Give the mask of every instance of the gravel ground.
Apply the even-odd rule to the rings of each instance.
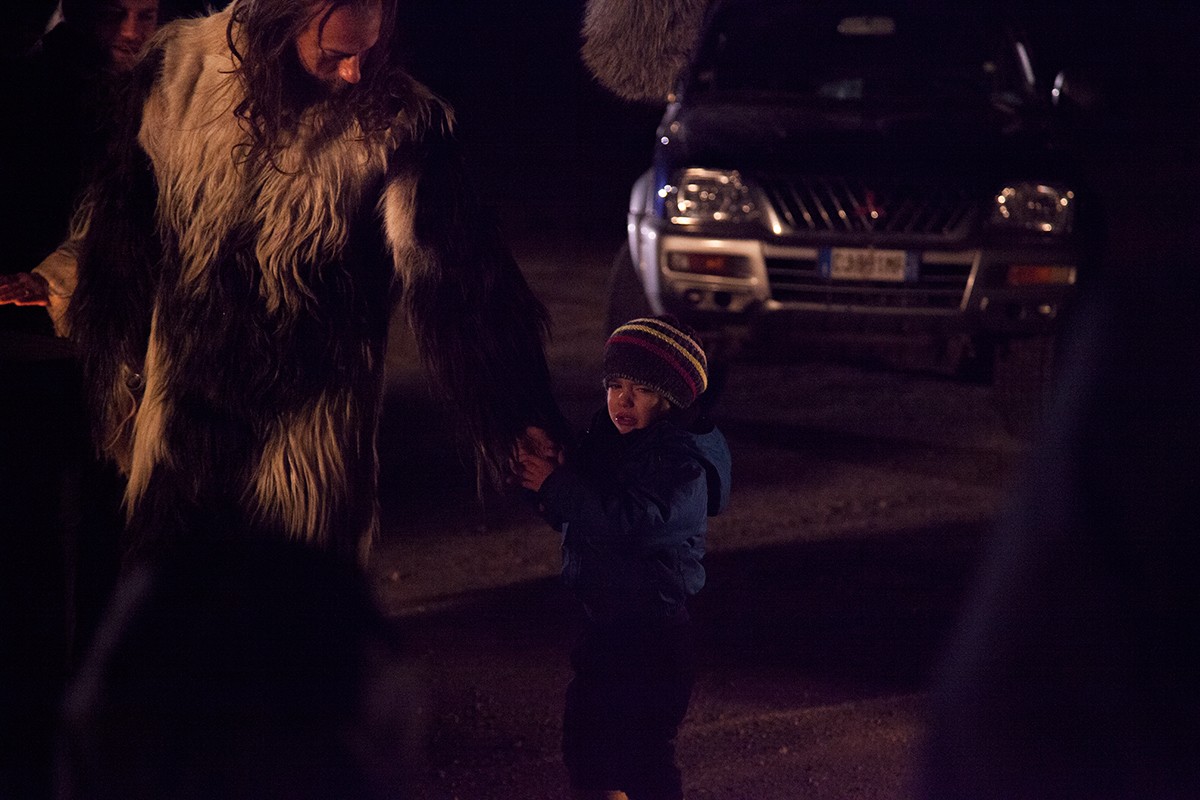
[[[702,627],[702,664],[694,699],[677,745],[690,798],[904,798],[912,795],[924,683],[974,568],[979,547],[1025,448],[1005,434],[984,388],[921,377],[812,364],[786,367],[743,365],[736,370],[716,415],[734,450],[735,482],[731,511],[711,522],[708,584],[696,603]],[[374,557],[372,573],[382,604],[404,630],[429,688],[428,769],[421,797],[467,800],[567,797],[558,748],[562,692],[569,677],[566,657],[580,622],[573,599],[558,583],[558,537],[519,502],[503,497],[476,501],[468,471],[445,445],[445,422],[429,393],[399,325],[391,361],[391,402],[383,430],[385,534]],[[597,375],[605,283],[613,241],[580,245],[567,236],[560,242],[518,244],[516,252],[530,282],[552,311],[554,334],[549,353],[560,403],[570,418],[581,423],[600,400]]]

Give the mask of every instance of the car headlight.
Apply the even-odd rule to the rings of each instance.
[[[1070,233],[1073,224],[1075,211],[1075,192],[1061,186],[1031,182],[1016,182],[1003,187],[995,196],[991,222],[996,225],[1046,233]]]
[[[735,170],[730,171],[690,168],[679,173],[674,182],[662,187],[659,191],[666,217],[674,224],[693,224],[705,222],[743,222],[758,219],[759,212],[750,189],[743,181],[739,172]]]

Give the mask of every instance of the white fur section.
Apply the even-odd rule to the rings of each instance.
[[[323,135],[320,108],[312,109],[297,135],[275,158],[280,170],[266,166],[249,176],[234,155],[248,137],[233,111],[243,93],[225,42],[228,11],[176,25],[173,45],[167,48],[162,77],[145,105],[139,140],[153,163],[159,191],[159,223],[177,234],[184,266],[183,284],[197,294],[206,291],[207,272],[229,232],[248,223],[257,233],[255,253],[262,276],[262,294],[270,312],[299,309],[308,294],[308,276],[300,271],[304,266],[335,261],[345,245],[351,216],[361,207],[365,188],[383,174],[389,150],[388,136],[381,134],[363,138],[356,130],[339,136]]]
[[[167,363],[167,350],[159,336],[159,320],[156,312],[151,320],[151,329],[143,372],[145,379],[144,395],[134,418],[131,442],[123,447],[117,438],[107,446],[116,453],[128,452],[128,460],[123,465],[120,457],[118,463],[128,475],[125,497],[127,513],[131,513],[145,492],[154,467],[167,457],[165,446],[165,432],[170,413],[170,407],[165,384],[162,379],[163,371]],[[118,429],[112,434],[116,437],[127,436],[129,431]]]
[[[228,12],[201,19],[181,21],[165,28],[161,35],[166,43],[162,73],[144,107],[139,142],[152,161],[159,192],[159,222],[178,236],[188,284],[202,279],[205,266],[211,262],[221,239],[220,233],[229,229],[246,214],[247,194],[232,158],[235,148],[244,138],[232,113],[240,96],[233,61],[224,42]],[[192,287],[203,292],[204,286]]]
[[[367,182],[381,175],[386,166],[386,155],[381,137],[374,137],[374,142],[364,141],[358,131],[319,146],[311,142],[318,128],[307,125],[301,132],[301,138],[278,155],[282,171],[268,170],[262,178],[255,210],[255,223],[260,232],[255,252],[265,280],[263,285],[268,307],[274,312],[282,303],[295,310],[301,298],[295,292],[305,292],[307,276],[298,271],[298,266],[325,263],[337,257],[348,239],[350,218],[361,206]]]
[[[70,328],[67,313],[70,301],[78,284],[78,252],[89,227],[92,205],[90,193],[85,192],[84,197],[73,212],[68,237],[59,247],[31,271],[47,281],[49,292],[48,312],[58,337],[70,337]]]
[[[32,272],[46,280],[48,287],[48,304],[47,309],[53,324],[56,335],[60,337],[69,337],[70,331],[67,310],[78,281],[78,271],[76,255],[64,244],[58,248],[35,267]]]
[[[415,251],[414,226],[416,195],[416,181],[405,177],[394,176],[388,182],[381,198],[379,212],[383,219],[386,241],[392,254],[394,266],[402,280],[410,277],[409,273],[418,262]]]
[[[331,536],[332,507],[344,505],[348,478],[342,452],[360,419],[350,399],[343,397],[322,397],[296,413],[280,419],[265,445],[254,481],[255,506],[266,521],[279,525],[296,538],[319,544],[328,544]]]

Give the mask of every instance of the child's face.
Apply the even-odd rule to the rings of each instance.
[[[671,407],[669,401],[656,391],[644,385],[622,378],[614,378],[606,381],[607,408],[611,420],[621,434],[647,427],[667,414]]]

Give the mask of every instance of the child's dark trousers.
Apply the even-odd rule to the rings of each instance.
[[[591,623],[571,655],[574,676],[567,689],[563,725],[563,755],[575,790],[622,790],[633,800],[681,800],[681,775],[675,761],[675,736],[688,708],[695,673],[693,627],[684,614],[677,619],[598,624]]]

